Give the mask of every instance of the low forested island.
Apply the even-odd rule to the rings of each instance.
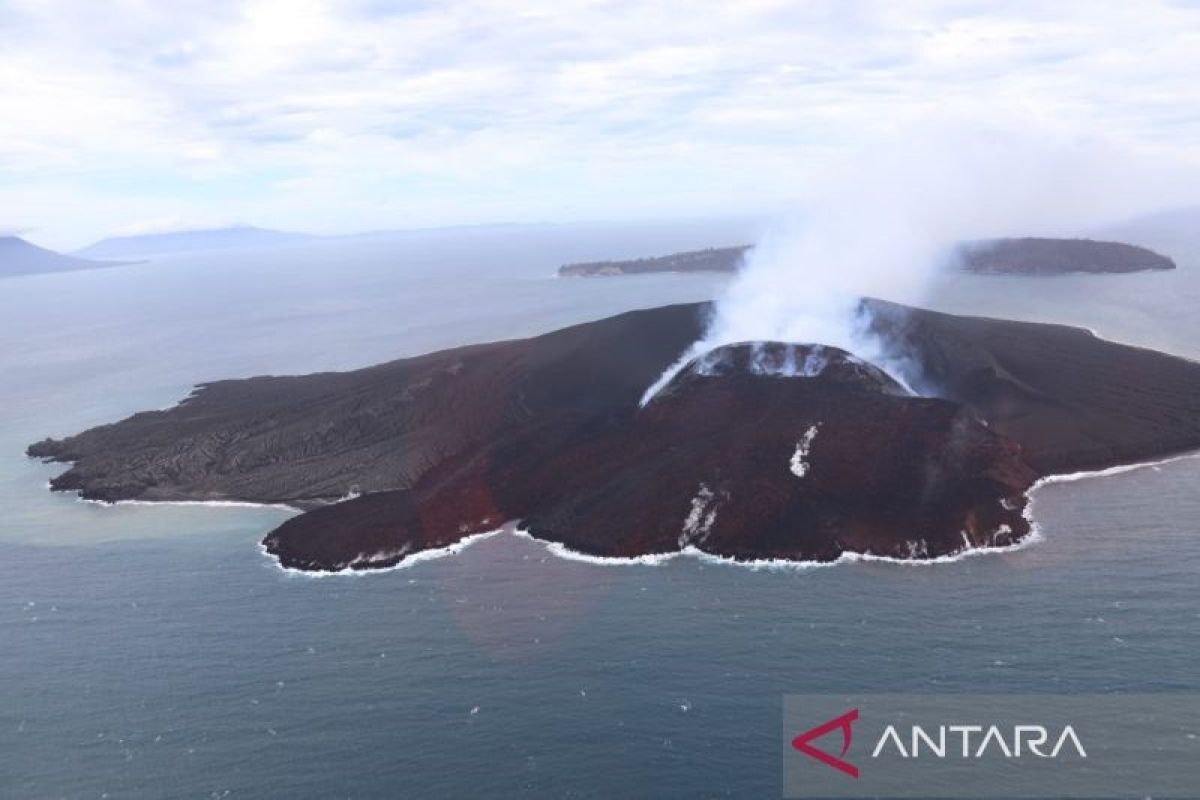
[[[1017,543],[1030,533],[1025,494],[1040,477],[1150,459],[1200,448],[1200,365],[1177,357],[1106,341],[1078,328],[950,315],[865,299],[861,309],[875,331],[920,371],[921,397],[873,365],[817,342],[748,342],[720,348],[691,361],[645,406],[641,395],[704,333],[707,303],[635,311],[526,339],[467,346],[348,372],[221,381],[202,385],[179,405],[28,447],[29,456],[73,464],[50,485],[94,500],[234,500],[290,504],[307,509],[265,536],[265,549],[284,566],[304,570],[372,569],[394,565],[417,553],[513,522],[533,535],[594,556],[634,556],[694,550],[735,559],[833,560],[846,552],[919,559]]]
[[[1175,269],[1176,265],[1171,259],[1147,248],[1118,242],[1075,239],[1032,238],[1027,237],[986,240],[958,245],[954,263],[964,271],[979,274],[1020,275],[1052,275],[1074,273],[1124,273]]]
[[[733,272],[740,268],[746,253],[753,248],[749,245],[714,248],[683,252],[662,256],[615,261],[611,260],[568,264],[560,267],[558,273],[560,277],[581,277],[673,272]]]
[[[1025,237],[993,239],[962,243],[952,248],[947,261],[949,268],[976,274],[1043,276],[1076,273],[1121,273],[1175,269],[1175,264],[1171,259],[1146,248],[1118,242],[1073,239]],[[664,256],[567,264],[559,268],[559,277],[588,277],[670,272],[734,272],[740,269],[753,246],[743,245],[683,252]]]

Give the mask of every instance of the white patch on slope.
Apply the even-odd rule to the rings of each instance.
[[[790,471],[798,478],[803,478],[808,472],[810,465],[806,460],[813,442],[821,424],[819,422],[809,427],[809,428],[797,443],[796,448],[789,462]]]
[[[920,559],[929,557],[927,540],[923,539],[915,541],[907,539],[905,543],[907,551],[907,559]]]
[[[752,345],[752,355],[749,370],[754,374],[788,378],[802,377],[807,378],[819,376],[828,364],[829,358],[824,347],[818,344],[809,346],[802,360],[798,360],[797,345],[790,343],[783,345],[782,353],[778,359],[773,358],[776,354],[769,351],[767,342],[757,342]]]
[[[806,355],[804,361],[800,366],[797,375],[804,377],[815,377],[820,375],[824,370],[827,365],[829,360],[824,348],[820,346],[813,346]]]
[[[681,548],[695,542],[703,542],[711,530],[716,518],[717,510],[716,495],[706,484],[700,483],[697,494],[692,498],[690,510],[683,524],[683,530],[678,541]]]
[[[334,503],[338,503],[350,501],[362,496],[362,493],[357,484],[351,486],[344,495],[333,501]]]
[[[385,563],[394,559],[402,559],[411,549],[411,543],[407,543],[396,549],[361,553],[347,564],[347,568],[364,568],[372,565]]]

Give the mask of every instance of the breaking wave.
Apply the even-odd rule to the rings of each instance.
[[[836,559],[828,561],[779,559],[775,558],[742,560],[705,552],[691,545],[676,551],[628,557],[599,556],[573,550],[561,543],[537,538],[521,528],[510,529],[513,536],[541,544],[551,555],[566,560],[601,566],[643,566],[658,567],[680,558],[692,558],[707,564],[737,567],[754,571],[803,571],[854,563],[884,563],[913,568],[957,563],[967,558],[1018,552],[1045,540],[1042,530],[1033,513],[1038,490],[1048,485],[1110,476],[1200,457],[1200,452],[1191,452],[1164,459],[1117,466],[1100,470],[1046,476],[1034,482],[1027,491],[1028,500],[1023,515],[1030,525],[1030,533],[1014,544],[998,546],[965,546],[956,552],[929,558],[904,558],[866,553],[844,552]],[[349,567],[334,571],[310,571],[284,567],[259,542],[259,549],[281,571],[315,578],[342,575],[362,575],[391,572],[456,554],[479,541],[493,537],[509,529],[503,528],[472,535],[448,546],[416,552],[394,565],[377,569],[357,570]],[[212,505],[220,502],[180,501],[198,505]],[[154,501],[122,501],[151,505]],[[389,554],[373,554],[377,557]]]
[[[75,499],[79,502],[107,507],[118,506],[196,506],[230,508],[271,508],[299,512],[303,511],[302,508],[284,503],[262,503],[250,501],[228,500],[149,500],[127,499],[110,501],[88,498],[77,495]]]
[[[1033,483],[1027,491],[1029,500],[1022,514],[1030,525],[1030,533],[1019,542],[1001,546],[965,546],[954,553],[928,558],[907,558],[845,551],[836,559],[829,561],[780,559],[776,558],[741,560],[705,552],[690,544],[678,551],[627,557],[599,556],[576,551],[559,542],[540,539],[523,529],[504,527],[471,535],[449,545],[415,552],[394,565],[368,569],[355,569],[349,566],[339,570],[304,570],[283,566],[259,541],[258,548],[274,567],[285,573],[315,578],[335,576],[380,574],[409,568],[419,564],[458,554],[473,544],[508,531],[514,536],[541,544],[549,554],[562,559],[602,566],[662,566],[678,558],[693,558],[703,563],[744,568],[753,571],[802,571],[860,562],[885,563],[908,567],[916,567],[956,563],[970,557],[1017,552],[1043,540],[1043,533],[1033,514],[1038,491],[1048,485],[1111,476],[1200,457],[1200,452],[1190,452],[1163,459],[1116,466],[1104,469],[1045,476]],[[301,510],[285,504],[268,504],[245,501],[167,501],[123,500],[111,503],[77,497],[82,502],[105,506],[122,505],[156,506],[161,505],[274,508],[296,511]],[[396,556],[398,552],[360,554],[355,563],[366,566],[373,559],[381,560]]]
[[[888,563],[911,567],[953,563],[972,556],[1015,552],[1041,540],[1040,534],[1035,530],[1019,542],[1010,545],[990,547],[965,547],[955,553],[930,558],[910,559],[871,554],[844,552],[837,559],[829,561],[780,559],[775,558],[742,560],[706,552],[690,545],[679,551],[630,557],[614,557],[598,556],[574,551],[560,543],[539,539],[526,531],[514,530],[514,535],[543,545],[548,552],[563,559],[605,566],[662,566],[673,560],[686,557],[710,564],[739,567],[753,571],[803,571],[816,568],[826,568],[848,563],[863,562]]]
[[[361,576],[386,573],[406,569],[418,564],[458,554],[475,543],[495,536],[503,532],[504,528],[483,532],[467,536],[447,546],[419,551],[405,557],[396,564],[383,567],[364,569],[356,569],[350,566],[337,570],[302,570],[285,566],[276,558],[268,552],[262,541],[258,541],[258,549],[277,569],[287,574],[304,576],[310,578],[319,578],[350,575]],[[370,563],[371,559],[386,559],[398,554],[391,552],[379,552],[371,554],[361,554],[353,563],[360,564]]]

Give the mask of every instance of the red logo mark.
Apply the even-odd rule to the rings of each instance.
[[[852,736],[851,726],[860,716],[857,708],[800,734],[792,740],[792,746],[798,751],[854,778],[859,778],[859,769],[854,765],[842,759],[846,754],[851,744]],[[813,746],[809,743],[837,729],[841,729],[843,742],[839,756],[834,756]]]

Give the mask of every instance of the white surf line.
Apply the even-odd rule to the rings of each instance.
[[[242,508],[267,508],[284,510],[301,513],[307,510],[300,506],[287,503],[276,503],[241,500],[159,500],[125,499],[114,501],[108,501],[84,497],[76,491],[75,496],[76,501],[105,507],[118,506],[192,506]],[[345,494],[331,501],[320,501],[320,506],[334,505],[356,499],[362,495],[360,491],[350,490]],[[54,492],[51,481],[46,481],[45,488],[49,491]]]
[[[284,503],[262,503],[250,501],[226,500],[150,500],[128,499],[109,501],[83,497],[77,494],[75,499],[78,502],[96,505],[103,507],[126,506],[191,506],[241,508],[267,508],[301,512],[305,510],[302,508]]]
[[[933,558],[909,559],[845,551],[836,559],[828,561],[780,559],[761,559],[741,560],[705,552],[691,545],[677,551],[630,557],[613,557],[597,556],[572,550],[561,543],[540,539],[521,529],[515,529],[513,535],[542,544],[548,552],[563,559],[601,566],[661,566],[677,558],[688,557],[707,563],[744,568],[754,571],[767,570],[804,570],[833,567],[842,564],[858,562],[878,562],[913,567],[954,563],[968,557],[1013,552],[1026,548],[1042,538],[1032,529],[1029,536],[1014,544],[995,547],[973,547]]]
[[[1120,465],[1099,470],[1057,474],[1045,476],[1032,484],[1027,493],[1031,493],[1046,484],[1071,482],[1093,478],[1110,476],[1163,465],[1186,460],[1200,458],[1200,451],[1192,451],[1157,460]]]
[[[642,566],[659,567],[681,557],[693,558],[704,563],[743,568],[753,571],[803,571],[855,563],[880,563],[913,568],[957,563],[966,558],[1013,553],[1029,548],[1045,539],[1040,526],[1033,517],[1034,493],[1045,485],[1105,477],[1200,457],[1200,450],[1158,460],[1117,466],[1100,470],[1046,476],[1033,483],[1027,491],[1029,500],[1022,514],[1031,526],[1029,534],[1014,544],[999,546],[965,547],[959,551],[930,558],[912,559],[848,551],[829,561],[777,559],[761,559],[741,560],[705,552],[690,545],[681,550],[628,557],[597,556],[573,550],[561,543],[538,538],[520,528],[511,528],[512,536],[541,544],[549,554],[562,559],[599,566]],[[316,578],[391,572],[456,554],[477,541],[493,537],[508,530],[508,525],[495,530],[472,535],[445,547],[416,552],[394,565],[382,568],[327,570],[302,570],[284,566],[268,552],[260,539],[258,549],[282,572]],[[359,554],[363,558],[382,554]]]
[[[407,569],[418,564],[458,554],[469,546],[504,532],[504,527],[493,530],[470,535],[443,547],[424,550],[407,555],[398,563],[384,567],[371,567],[364,569],[356,569],[350,566],[337,570],[305,570],[285,566],[273,555],[268,552],[261,538],[257,544],[260,553],[267,558],[276,569],[288,575],[317,579],[330,577],[363,576],[374,574],[382,574]],[[397,550],[372,553],[361,553],[355,558],[354,563],[369,564],[371,558],[388,558],[404,554],[404,548]]]
[[[662,566],[677,558],[690,557],[705,563],[744,568],[753,571],[802,571],[859,562],[890,564],[905,567],[918,567],[954,564],[967,558],[1018,552],[1044,540],[1040,526],[1033,517],[1034,493],[1045,485],[1110,476],[1185,460],[1200,458],[1200,450],[1163,459],[1117,466],[1100,470],[1046,476],[1034,482],[1027,491],[1029,500],[1022,514],[1030,524],[1030,534],[1011,545],[995,546],[965,547],[957,552],[929,558],[912,559],[847,551],[830,561],[778,559],[761,559],[741,560],[705,552],[690,545],[681,550],[628,557],[597,556],[573,550],[561,543],[538,538],[521,528],[511,528],[512,536],[541,544],[549,554],[562,559],[600,566]],[[470,535],[448,546],[416,552],[394,565],[382,568],[327,570],[302,570],[284,566],[267,551],[260,539],[258,549],[280,571],[312,578],[392,572],[425,562],[457,554],[475,542],[493,537],[510,529],[507,525],[496,530]],[[377,557],[390,554],[364,554],[360,558]],[[127,501],[153,503],[153,501]]]
[[[1069,483],[1088,479],[1109,477],[1148,468],[1155,468],[1162,465],[1193,459],[1200,458],[1200,451],[1193,451],[1162,459],[1115,466],[1099,470],[1049,475],[1034,482],[1026,492],[1028,501],[1022,515],[1030,524],[1030,534],[1028,538],[1042,538],[1041,527],[1034,517],[1035,497],[1036,493],[1045,486],[1060,483]]]
[[[1158,460],[1117,466],[1100,470],[1046,476],[1033,483],[1027,491],[1029,500],[1022,515],[1030,522],[1030,534],[1014,544],[999,546],[965,547],[957,552],[929,558],[906,558],[848,551],[831,561],[776,559],[741,560],[705,552],[690,545],[681,550],[627,557],[598,556],[573,550],[562,543],[538,538],[523,529],[506,525],[494,530],[473,534],[446,546],[416,552],[387,567],[358,569],[348,566],[339,570],[305,570],[283,566],[276,557],[270,554],[260,539],[257,545],[260,552],[281,572],[315,579],[335,576],[380,574],[406,569],[421,563],[455,555],[475,543],[508,531],[515,537],[541,544],[549,554],[562,559],[600,566],[662,566],[677,558],[688,557],[705,563],[744,568],[753,571],[802,571],[859,562],[889,564],[906,567],[934,566],[957,563],[965,558],[1017,552],[1044,540],[1039,524],[1033,519],[1034,493],[1045,485],[1114,475],[1200,457],[1200,450]],[[366,565],[373,558],[388,558],[403,554],[402,550],[360,554],[354,561]],[[201,505],[263,505],[228,501],[175,501],[180,504]],[[160,501],[118,501],[133,504],[156,505]]]
[[[957,563],[966,558],[1015,552],[1030,546],[1042,538],[1032,529],[1030,534],[1015,544],[1000,546],[965,547],[959,551],[930,558],[906,558],[848,551],[841,553],[837,559],[830,561],[810,561],[779,559],[760,559],[744,561],[697,551],[685,553],[706,562],[746,568],[753,570],[782,570],[809,569],[819,567],[830,567],[858,562],[881,563],[913,568]]]
[[[564,559],[605,566],[661,566],[678,557],[691,557],[706,563],[739,567],[752,570],[804,570],[830,567],[850,563],[883,563],[909,567],[931,566],[957,563],[965,558],[1018,552],[1044,540],[1040,525],[1033,519],[1034,493],[1045,485],[1105,477],[1200,457],[1200,450],[1163,459],[1116,466],[1100,470],[1046,476],[1033,483],[1026,492],[1029,500],[1022,514],[1030,524],[1030,533],[1014,544],[999,546],[965,547],[957,552],[929,558],[911,559],[848,551],[841,553],[838,558],[830,561],[775,559],[740,560],[705,552],[693,546],[685,547],[680,551],[631,557],[602,557],[574,551],[561,543],[540,539],[521,529],[513,530],[514,535],[542,544],[551,554]]]
[[[1035,324],[1058,324],[1068,327],[1074,327],[1084,330],[1097,339],[1104,342],[1121,346],[1148,351],[1161,355],[1165,355],[1195,364],[1200,364],[1200,359],[1156,349],[1149,346],[1120,340],[1107,337],[1101,334],[1097,329],[1087,326],[1068,323],[1051,323],[1039,322]]]

